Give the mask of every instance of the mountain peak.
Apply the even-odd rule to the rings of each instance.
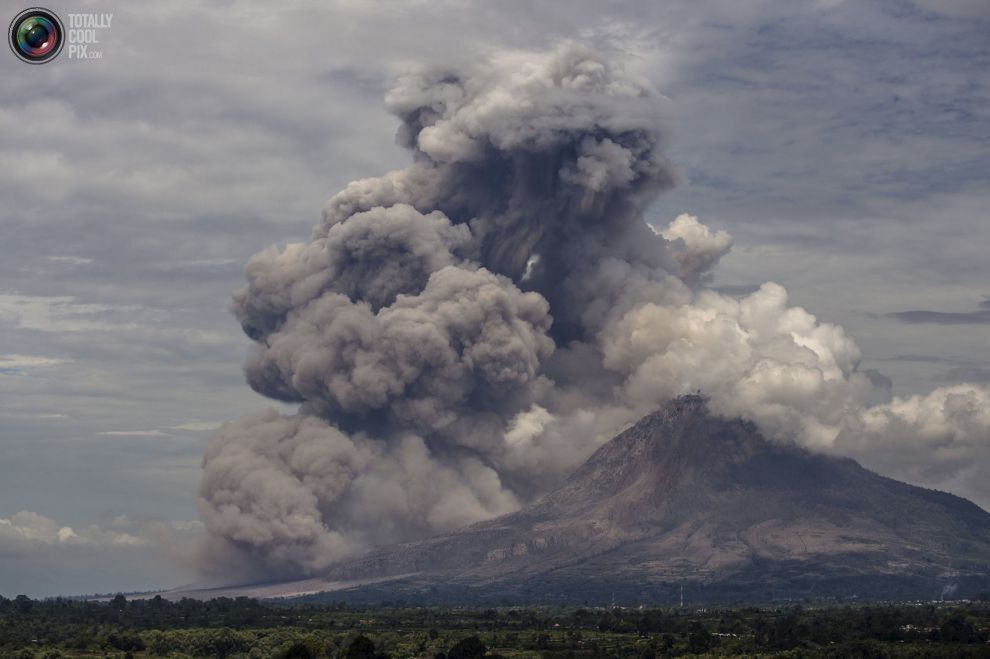
[[[701,472],[711,475],[723,470],[727,464],[739,462],[759,452],[797,449],[772,446],[751,423],[740,419],[723,419],[710,412],[707,399],[699,394],[679,396],[642,419],[597,450],[583,465],[568,478],[565,488],[568,496],[573,497],[576,484],[591,489],[596,497],[648,472],[660,483],[670,485],[685,475]]]
[[[673,399],[653,413],[653,415],[666,415],[672,417],[687,414],[708,413],[708,398],[699,393],[693,394],[684,394]]]
[[[708,398],[699,394],[685,394],[670,400],[653,412],[642,418],[621,435],[638,428],[651,427],[658,428],[662,426],[672,427],[677,425],[695,422],[703,418],[714,417],[708,406]]]

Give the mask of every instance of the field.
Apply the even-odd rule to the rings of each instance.
[[[519,607],[479,608],[429,608],[406,606],[352,607],[330,604],[260,602],[246,598],[171,602],[159,599],[129,601],[120,595],[104,603],[62,599],[37,601],[22,596],[0,600],[0,657],[67,657],[421,657],[453,659],[472,657],[663,657],[672,656],[853,657],[990,657],[990,605],[986,602],[912,603],[845,605],[804,604],[779,607],[697,608],[680,609]]]

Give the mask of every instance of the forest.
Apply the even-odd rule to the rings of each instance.
[[[774,607],[651,608],[621,607],[507,607],[486,608],[418,607],[402,603],[363,608],[343,604],[257,601],[249,598],[169,601],[161,598],[129,599],[121,594],[98,601],[70,599],[34,600],[22,595],[11,599],[0,597],[0,656],[41,659],[64,657],[202,657],[395,659],[409,657],[456,659],[510,657],[757,657],[990,657],[990,603],[984,601],[847,604],[792,604]]]

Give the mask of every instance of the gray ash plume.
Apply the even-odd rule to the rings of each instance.
[[[548,53],[508,53],[454,70],[417,71],[399,80],[385,101],[401,122],[398,139],[412,154],[412,165],[376,178],[355,181],[329,200],[309,242],[263,250],[246,265],[247,285],[234,294],[234,313],[255,345],[245,369],[250,386],[265,396],[299,405],[297,414],[285,415],[269,410],[225,425],[213,436],[204,459],[199,509],[210,535],[208,561],[212,566],[241,566],[267,575],[310,573],[376,544],[414,539],[513,511],[559,481],[616,431],[680,393],[704,390],[716,412],[753,419],[770,436],[826,450],[852,450],[866,432],[882,445],[890,427],[914,429],[910,408],[928,404],[953,438],[990,424],[979,416],[987,391],[966,384],[865,411],[871,380],[858,370],[859,351],[839,327],[820,323],[803,309],[788,307],[785,290],[773,283],[739,300],[704,288],[711,271],[731,246],[731,237],[683,214],[661,231],[645,223],[642,210],[679,177],[664,155],[666,99],[649,84],[600,54],[571,44]]]

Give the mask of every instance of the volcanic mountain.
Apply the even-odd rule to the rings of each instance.
[[[423,541],[382,547],[359,559],[340,564],[319,579],[307,580],[308,592],[333,591],[332,598],[356,601],[475,602],[598,602],[673,603],[683,595],[691,601],[762,601],[803,598],[936,598],[950,590],[958,596],[990,591],[990,514],[961,497],[905,484],[873,473],[852,460],[816,454],[798,447],[769,441],[750,422],[713,416],[701,396],[684,396],[649,415],[601,447],[557,489],[519,511]]]

